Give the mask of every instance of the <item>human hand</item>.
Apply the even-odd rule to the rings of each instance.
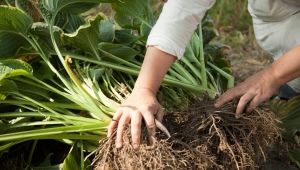
[[[273,68],[271,66],[255,74],[247,79],[243,82],[236,86],[228,90],[223,94],[216,100],[215,107],[219,107],[228,102],[233,100],[234,99],[240,99],[236,110],[236,117],[240,117],[243,112],[249,113],[256,107],[261,103],[269,99],[278,89],[281,85],[280,81],[274,76]]]
[[[122,148],[123,144],[123,134],[125,130],[126,126],[125,125],[129,123],[131,124],[132,145],[135,149],[139,147],[140,142],[141,130],[142,119],[144,119],[148,131],[148,135],[154,135],[155,131],[156,131],[155,118],[162,123],[163,115],[164,115],[163,110],[161,106],[158,102],[156,98],[155,93],[149,89],[140,88],[138,89],[134,89],[131,94],[121,105],[113,116],[113,120],[117,121],[111,121],[108,127],[108,132],[107,137],[112,137],[113,131],[117,128],[116,148]]]

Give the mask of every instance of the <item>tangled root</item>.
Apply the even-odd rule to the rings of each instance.
[[[280,136],[281,129],[277,126],[279,122],[273,113],[269,110],[265,108],[255,108],[251,114],[245,114],[239,119],[235,118],[236,102],[232,102],[225,105],[221,108],[216,109],[213,105],[213,101],[202,101],[193,106],[186,113],[175,113],[169,114],[164,117],[164,124],[169,131],[172,137],[168,139],[165,134],[158,132],[153,140],[151,145],[148,144],[146,129],[143,127],[140,147],[136,150],[132,147],[131,143],[130,127],[128,127],[123,136],[123,149],[116,149],[115,144],[115,133],[111,138],[107,138],[101,141],[100,146],[96,153],[94,161],[95,170],[112,170],[116,169],[125,170],[132,170],[141,169],[154,170],[164,169],[162,170],[177,169],[203,170],[212,169],[236,169],[240,170],[249,169],[257,169],[262,162],[266,160],[266,149],[271,147]]]

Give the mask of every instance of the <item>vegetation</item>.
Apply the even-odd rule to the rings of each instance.
[[[89,159],[84,160],[84,156],[98,148],[98,141],[106,136],[106,128],[117,107],[130,93],[144,57],[146,39],[161,10],[163,3],[158,0],[85,0],[18,0],[12,1],[2,0],[0,10],[0,157],[10,152],[12,148],[23,144],[31,148],[29,156],[24,158],[28,169],[50,168],[59,169],[84,169],[91,163]],[[229,47],[218,43],[211,43],[218,33],[212,20],[207,15],[193,35],[182,60],[175,63],[170,69],[164,80],[157,97],[168,112],[185,110],[188,105],[193,101],[208,95],[211,99],[233,85],[233,78],[230,74],[229,66],[224,57],[224,51]],[[229,5],[229,1],[218,1],[210,16],[216,16],[215,20],[217,25],[225,25],[229,20],[235,23],[234,27],[243,30],[236,33],[234,37],[240,40],[240,36],[248,33],[250,19],[245,19],[243,14],[237,15],[239,19],[222,17],[224,13],[240,10],[245,11],[246,0],[239,0],[234,6]],[[34,163],[32,159],[39,142],[45,139],[50,139],[65,143],[72,147],[67,157],[57,165],[50,164],[51,153],[42,162]],[[235,39],[229,39],[229,45],[239,44]],[[292,158],[297,161],[297,152],[291,152]],[[221,37],[218,42],[226,42],[227,38]]]
[[[16,0],[12,5],[8,0],[5,5],[0,6],[0,74],[1,124],[0,147],[1,155],[9,151],[12,146],[32,140],[30,154],[27,160],[27,169],[49,166],[67,169],[84,169],[89,162],[84,162],[84,153],[95,150],[98,146],[98,141],[106,136],[106,128],[119,103],[125,99],[130,93],[144,57],[146,39],[161,8],[153,8],[147,0],[139,1],[97,0],[84,1],[74,0],[46,0],[26,1]],[[228,73],[227,63],[222,59],[223,54],[221,49],[227,47],[220,45],[210,45],[209,42],[215,37],[212,22],[207,16],[195,32],[187,49],[183,60],[174,64],[170,69],[163,82],[158,97],[167,109],[184,109],[190,100],[199,98],[199,94],[207,94],[212,98],[219,94],[225,89],[233,86],[233,78]],[[53,139],[73,146],[69,154],[61,165],[55,165],[44,164],[32,164],[32,156],[38,141],[43,139]],[[115,15],[111,18],[101,13],[92,14],[95,8],[99,8],[109,2]]]

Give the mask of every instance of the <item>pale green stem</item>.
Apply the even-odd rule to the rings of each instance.
[[[187,79],[185,80],[189,80],[187,81],[194,85],[198,85],[199,84],[191,74],[184,68],[183,67],[180,63],[176,62],[174,64],[173,62],[172,68],[173,68],[181,75]]]
[[[208,62],[207,64],[211,67],[215,69],[217,71],[228,80],[227,87],[228,88],[234,87],[234,77],[221,69],[212,64],[213,63]]]
[[[53,119],[60,119],[60,116],[58,116],[50,112],[5,112],[7,113],[2,113],[0,114],[0,118],[20,117],[40,117],[42,118],[47,117],[51,117]],[[73,122],[79,122],[78,124],[92,123],[93,124],[97,123],[101,123],[101,121],[91,118],[89,118],[78,116],[73,116],[65,115],[65,117],[69,120]]]
[[[11,141],[24,139],[29,138],[32,140],[35,139],[47,138],[51,135],[59,136],[62,135],[66,135],[70,133],[79,132],[84,132],[99,131],[99,133],[103,130],[102,134],[104,135],[107,134],[103,131],[106,129],[109,122],[104,122],[102,123],[93,124],[87,125],[65,126],[61,127],[54,127],[50,128],[33,130],[4,134],[0,135],[0,142]],[[53,138],[53,137],[54,136],[50,137]]]
[[[65,103],[49,102],[39,102],[43,105],[53,108],[57,107],[62,108],[72,109],[81,110],[87,110],[83,107],[78,105],[79,104],[71,103]],[[28,101],[16,100],[9,100],[8,99],[0,101],[0,103],[12,104],[17,105],[31,105],[35,106],[37,105],[33,103]]]
[[[11,6],[8,0],[5,0],[6,4],[9,6]]]
[[[206,91],[206,92],[215,94],[213,93],[216,93],[210,89],[200,86],[184,83],[177,80],[173,78],[170,78],[167,76],[166,75],[163,81],[163,84],[185,89],[194,92],[201,94]],[[96,64],[106,67],[129,74],[133,75],[138,76],[139,72],[139,71],[131,69],[127,67],[123,67],[107,62],[101,61],[97,61],[93,59],[85,58],[79,55],[72,55],[72,58],[82,60]]]
[[[201,66],[202,82],[202,86],[205,88],[207,88],[207,80],[206,69],[205,64],[204,53],[203,44],[204,46],[203,42],[202,27],[201,21],[199,24],[199,35],[200,45],[199,43],[200,47],[200,60]]]

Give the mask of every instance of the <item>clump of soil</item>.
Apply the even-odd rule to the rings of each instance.
[[[241,118],[237,119],[234,113],[236,106],[236,102],[229,103],[218,109],[213,106],[213,101],[202,101],[189,108],[187,112],[167,114],[164,118],[164,124],[171,134],[170,138],[161,132],[158,132],[153,140],[152,146],[148,144],[146,129],[144,128],[142,134],[140,147],[136,150],[132,147],[131,142],[130,127],[128,127],[123,136],[124,144],[122,149],[115,149],[115,134],[110,138],[103,139],[97,152],[93,164],[96,170],[126,169],[147,169],[151,170],[164,169],[204,169],[257,169],[262,162],[266,160],[266,152],[280,136],[281,129],[277,126],[279,122],[273,113],[266,108],[255,108],[251,114],[244,114]]]

